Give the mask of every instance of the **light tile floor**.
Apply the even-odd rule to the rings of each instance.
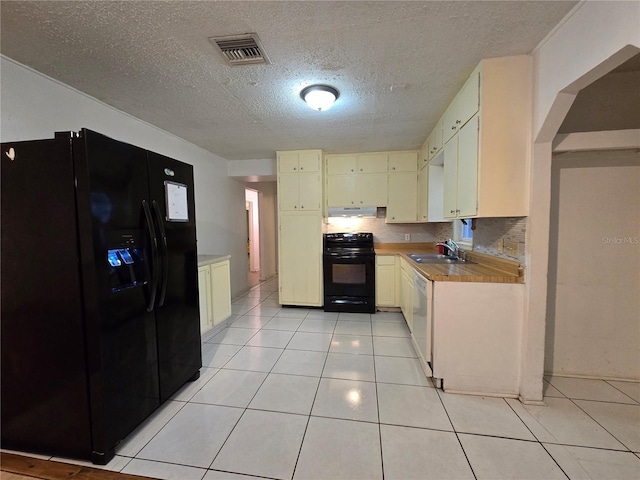
[[[396,313],[358,314],[327,313],[318,309],[278,308],[277,278],[259,284],[232,305],[234,314],[227,329],[203,335],[203,367],[200,379],[184,387],[118,446],[116,458],[104,468],[162,479],[200,480],[268,478],[275,479],[565,479],[640,479],[640,385],[634,383],[554,377],[545,378],[545,406],[522,405],[518,400],[448,394],[433,388],[422,373],[402,316]]]

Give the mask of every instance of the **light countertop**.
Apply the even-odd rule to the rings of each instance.
[[[230,259],[232,255],[198,255],[197,260],[198,258],[198,267],[218,263]]]
[[[516,261],[512,261],[476,252],[468,252],[467,259],[476,263],[436,264],[419,264],[411,259],[407,254],[414,253],[438,253],[433,243],[375,243],[374,247],[377,255],[399,255],[409,262],[415,269],[429,280],[440,281],[503,283],[524,283],[524,277],[523,265]]]

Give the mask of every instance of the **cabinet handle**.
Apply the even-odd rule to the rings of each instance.
[[[392,170],[395,170],[396,168],[397,167],[392,167]]]
[[[454,126],[451,127],[452,130],[455,130],[456,128],[455,124]]]
[[[296,171],[297,169],[297,167],[294,167],[293,170]]]
[[[351,172],[354,172],[354,169],[351,169]]]
[[[455,211],[458,215],[460,212],[460,210],[458,209]]]
[[[294,205],[294,209],[297,209],[297,207],[298,206]]]
[[[305,208],[303,207],[305,206],[301,206],[301,209]]]
[[[451,210],[450,213],[452,214],[456,213],[455,210]]]
[[[363,170],[361,167],[360,171],[362,172]]]
[[[303,169],[303,167],[300,167],[300,171],[304,170]]]
[[[456,120],[456,124],[460,124],[462,122],[460,120]]]

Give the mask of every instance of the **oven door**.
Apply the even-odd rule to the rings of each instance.
[[[375,254],[362,254],[358,255],[333,253],[324,255],[324,264],[323,268],[324,278],[324,293],[325,297],[375,297]]]

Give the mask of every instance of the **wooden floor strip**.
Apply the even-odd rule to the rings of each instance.
[[[0,452],[0,467],[1,473],[0,480],[32,480],[34,479],[43,480],[149,480],[149,477],[144,477],[77,465],[63,463],[3,452]]]

